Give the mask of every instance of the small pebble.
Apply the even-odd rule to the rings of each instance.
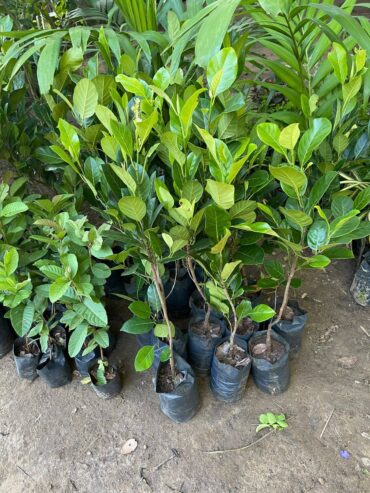
[[[366,457],[362,457],[361,460],[362,464],[366,467],[370,467],[370,459]]]

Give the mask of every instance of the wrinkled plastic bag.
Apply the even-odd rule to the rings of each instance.
[[[282,336],[288,343],[290,347],[290,352],[289,354],[291,358],[296,358],[301,348],[303,334],[306,322],[307,322],[307,312],[299,307],[298,301],[290,300],[288,305],[300,314],[294,316],[293,320],[282,320],[276,324],[273,325],[273,330],[278,334]]]
[[[70,382],[72,379],[71,369],[65,353],[62,347],[54,343],[47,352],[43,354],[37,367],[37,373],[42,380],[51,388],[57,388]]]

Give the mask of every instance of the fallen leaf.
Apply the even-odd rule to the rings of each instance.
[[[264,354],[262,353],[266,352],[267,348],[266,344],[262,343],[258,344],[256,344],[253,348],[253,354],[255,355]]]
[[[125,455],[130,454],[136,450],[138,444],[136,440],[134,438],[130,438],[132,439],[127,440],[123,446],[121,452]]]
[[[341,367],[345,369],[352,369],[356,364],[358,360],[358,358],[354,356],[350,357],[343,357],[338,360],[338,362]]]

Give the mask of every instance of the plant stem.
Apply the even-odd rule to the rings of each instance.
[[[233,327],[231,328],[230,343],[230,350],[232,350],[234,345],[235,336],[237,331],[238,325],[237,315],[234,303],[233,302],[226,287],[224,286],[223,291],[224,289],[225,296],[232,310],[233,314]]]
[[[100,356],[102,361],[104,361],[104,356],[103,349],[100,345],[99,350],[100,348]]]
[[[204,321],[204,327],[209,327],[209,322],[211,311],[211,306],[208,302],[204,293],[196,277],[196,276],[192,259],[188,254],[187,259],[187,267],[190,277],[194,284],[197,290],[204,302],[204,307],[206,311],[206,313]]]
[[[157,293],[159,297],[163,314],[164,319],[168,328],[170,353],[170,364],[172,376],[173,380],[176,376],[175,369],[175,364],[173,352],[173,344],[172,329],[168,314],[167,307],[163,285],[162,281],[159,274],[158,267],[157,263],[153,260],[151,260],[151,266],[153,274],[153,278]]]
[[[271,320],[268,326],[267,330],[266,339],[266,344],[267,348],[266,350],[268,360],[271,354],[272,346],[272,327],[276,324],[281,321],[283,315],[286,308],[288,304],[289,298],[289,292],[292,280],[295,274],[297,265],[298,258],[295,254],[291,265],[288,276],[287,281],[284,292],[283,299],[282,303],[279,310],[277,318]]]

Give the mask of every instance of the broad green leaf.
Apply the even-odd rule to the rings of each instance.
[[[150,319],[146,319],[136,316],[135,316],[125,322],[122,326],[121,331],[128,333],[137,335],[147,333],[151,331],[153,327],[153,323]]]
[[[262,142],[268,146],[272,147],[275,151],[281,154],[284,154],[284,150],[280,143],[280,137],[281,133],[279,128],[277,124],[273,123],[262,123],[257,126],[257,133],[258,137]]]
[[[284,128],[280,133],[280,135],[278,141],[280,145],[284,148],[292,150],[295,146],[300,136],[299,123],[294,123]]]
[[[211,180],[207,180],[206,190],[211,196],[214,202],[220,207],[224,209],[230,209],[234,204],[234,197],[235,189],[233,185],[228,184]]]
[[[223,49],[213,56],[209,62],[207,68],[207,80],[211,95],[214,98],[231,87],[237,77],[238,67],[238,60],[234,49],[229,47]]]
[[[356,229],[360,224],[360,218],[355,215],[360,211],[353,210],[343,216],[337,217],[330,225],[330,238],[336,238],[347,235]]]
[[[289,166],[269,166],[269,170],[272,176],[281,182],[281,183],[290,187],[294,190],[297,197],[301,196],[306,187],[307,183],[307,179],[304,173],[300,170],[296,168]]]
[[[69,153],[74,161],[78,161],[80,152],[80,143],[76,128],[66,121],[61,118],[58,123],[58,128],[60,132],[60,139],[64,147]]]
[[[333,50],[329,53],[327,58],[332,66],[336,77],[341,84],[344,84],[346,80],[348,74],[347,55],[346,49],[339,43],[333,42]]]
[[[306,263],[309,267],[314,268],[324,268],[330,264],[330,259],[324,255],[317,255],[307,259]]]
[[[239,260],[231,262],[225,264],[223,268],[221,273],[221,277],[223,281],[227,281],[230,277],[235,269],[241,262],[242,261]]]
[[[243,265],[259,265],[263,263],[264,257],[264,252],[263,248],[258,245],[241,245],[235,255],[235,258],[241,261]]]
[[[340,195],[333,198],[331,205],[331,209],[333,214],[335,218],[342,216],[343,216],[350,212],[354,209],[354,203],[352,199],[350,197],[342,195]]]
[[[22,202],[18,201],[19,202],[14,202],[6,205],[0,212],[0,217],[7,218],[9,218],[17,215],[28,210],[28,206]]]
[[[59,278],[53,283],[50,286],[49,296],[51,303],[54,303],[61,299],[66,292],[69,287],[71,283],[71,282],[63,278]]]
[[[84,324],[79,326],[73,330],[69,339],[68,346],[68,352],[70,357],[72,358],[76,357],[81,350],[86,339],[88,331],[88,324]]]
[[[313,186],[306,205],[306,212],[310,213],[314,206],[318,204],[326,192],[337,175],[337,172],[333,171],[329,171],[324,175],[317,180]]]
[[[197,181],[195,180],[191,180],[193,181],[186,181],[181,191],[182,195],[182,197],[186,199],[190,202],[194,202],[197,203],[201,198],[203,194],[203,188],[201,184]]]
[[[61,257],[61,261],[64,266],[66,270],[66,273],[69,277],[69,273],[73,279],[76,275],[78,271],[78,262],[77,258],[75,254],[67,254]]]
[[[150,308],[148,304],[142,301],[133,301],[128,307],[131,312],[138,317],[144,319],[149,319],[151,314],[151,312]]]
[[[109,335],[107,330],[105,329],[99,329],[94,332],[94,339],[97,344],[101,347],[103,348],[107,348],[109,345]]]
[[[37,78],[39,86],[40,92],[43,95],[48,93],[50,89],[53,84],[55,72],[58,64],[60,48],[61,44],[61,37],[65,35],[61,33],[57,33],[49,38],[49,39],[42,51],[39,59],[37,65]]]
[[[111,123],[113,121],[117,121],[117,118],[113,112],[108,108],[104,106],[98,104],[95,109],[95,113],[99,120],[110,133],[112,134],[112,130]]]
[[[135,181],[129,172],[124,168],[115,164],[111,163],[110,165],[113,170],[116,174],[121,180],[129,189],[131,193],[135,193],[137,188],[137,185]]]
[[[236,311],[238,320],[241,320],[245,318],[249,317],[249,315],[252,310],[252,305],[250,301],[248,300],[242,300],[236,308]]]
[[[192,117],[195,110],[198,104],[199,95],[207,89],[202,88],[194,92],[184,103],[181,109],[179,116],[182,125],[184,137],[187,138],[189,134],[192,123]]]
[[[167,209],[174,207],[174,199],[163,181],[159,179],[155,179],[154,183],[155,189],[159,202]]]
[[[311,127],[305,132],[300,140],[298,147],[298,155],[301,165],[303,165],[307,163],[311,157],[313,152],[315,151],[330,133],[332,128],[331,124],[329,120],[325,118],[317,118],[313,119]]]
[[[134,365],[136,371],[140,372],[145,371],[152,367],[152,366],[154,362],[154,347],[152,346],[143,346],[138,352],[135,358]]]
[[[323,220],[316,220],[312,225],[309,230],[307,236],[307,243],[310,248],[315,251],[319,250],[323,246],[327,244],[328,239],[329,231],[327,223]]]
[[[205,209],[205,214],[204,212],[205,220],[205,230],[208,236],[214,240],[218,242],[225,235],[225,230],[230,228],[231,222],[229,215],[225,210],[215,205],[211,205]]]
[[[275,311],[272,308],[265,304],[260,304],[253,308],[254,309],[250,312],[249,317],[254,321],[258,323],[260,323],[270,319],[275,315]]]
[[[153,78],[153,82],[155,86],[156,86],[164,91],[168,88],[169,84],[170,84],[171,76],[169,72],[165,67],[161,67],[156,73]]]
[[[312,218],[308,215],[302,211],[293,209],[286,209],[281,207],[280,210],[283,213],[287,220],[293,223],[298,226],[301,230],[308,226],[312,223]]]
[[[354,208],[361,211],[362,210],[366,208],[370,203],[370,186],[368,186],[368,187],[360,191],[356,197],[354,201]]]
[[[78,304],[74,306],[74,310],[80,315],[91,325],[98,327],[106,327],[108,323],[108,319],[107,314],[105,308],[102,303],[98,303],[93,301],[89,299],[85,299],[83,302]]]
[[[93,116],[95,112],[96,108],[98,104],[98,93],[95,84],[91,80],[87,79],[81,79],[76,85],[73,95],[73,107],[74,111],[79,117],[81,121],[83,121]]]
[[[269,276],[275,279],[279,280],[283,280],[285,276],[284,269],[281,263],[281,262],[271,259],[267,260],[264,264],[265,269]]]
[[[149,87],[143,80],[135,79],[136,78],[126,76],[126,75],[121,74],[116,76],[116,81],[122,85],[126,91],[146,99],[150,97],[151,91]]]
[[[341,247],[337,246],[339,247],[331,247],[327,249],[324,250],[325,256],[329,258],[330,259],[350,259],[354,258],[354,255],[351,249],[345,247]]]
[[[195,51],[195,63],[204,68],[206,67],[212,57],[219,52],[221,46],[234,13],[240,2],[240,0],[222,0],[216,8],[209,14],[203,22],[196,38]]]
[[[221,254],[224,249],[227,243],[228,239],[231,235],[231,232],[227,229],[225,234],[218,243],[214,245],[211,249],[211,253],[214,254]]]
[[[31,327],[34,320],[35,308],[34,304],[30,301],[25,307],[23,312],[22,321],[22,335],[26,335],[29,331]]]
[[[125,196],[120,199],[118,205],[121,212],[127,217],[136,221],[142,221],[146,214],[146,205],[144,201],[139,197]]]
[[[163,338],[165,339],[169,338],[169,332],[167,324],[163,323],[159,324],[156,324],[154,328],[154,335],[159,338]],[[172,322],[170,325],[171,327],[171,334],[173,338],[175,335],[175,327]]]
[[[15,248],[11,248],[5,252],[3,260],[4,265],[6,274],[8,276],[12,275],[16,270],[18,266],[19,260],[19,255],[16,249]]]

